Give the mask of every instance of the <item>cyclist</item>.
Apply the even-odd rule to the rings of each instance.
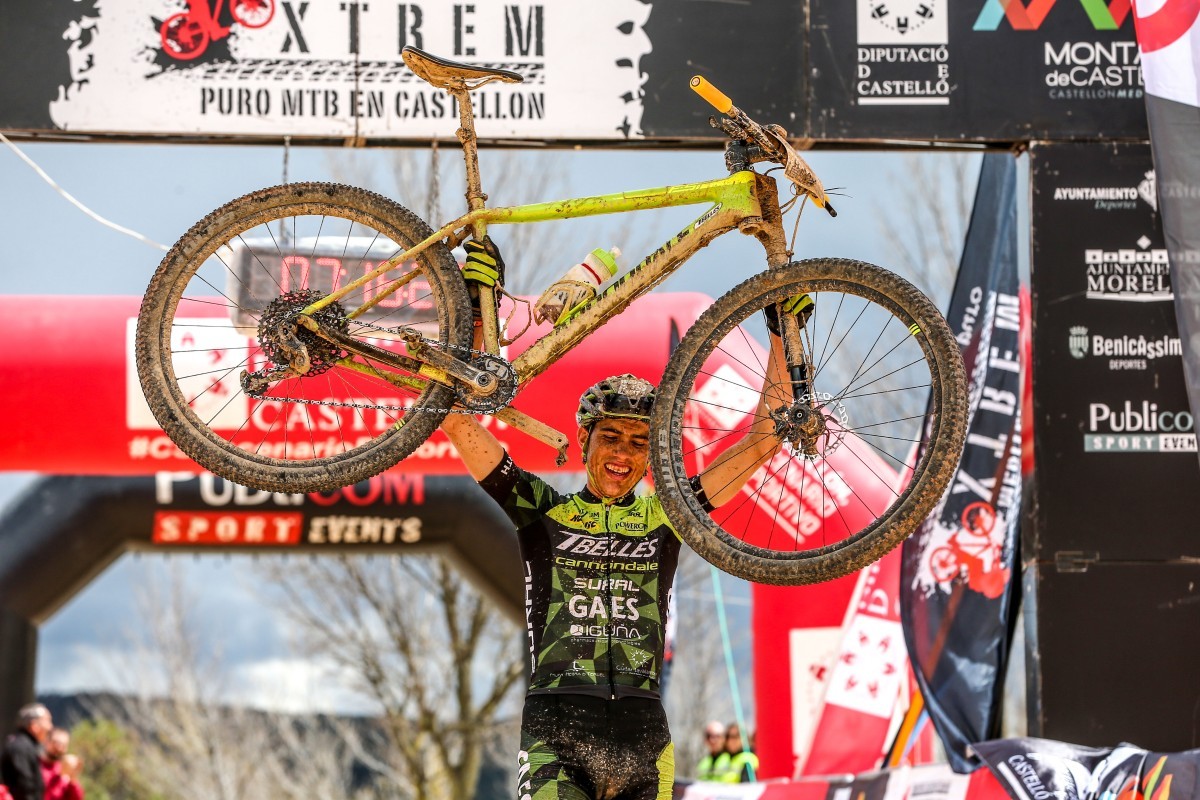
[[[581,396],[577,412],[577,438],[586,468],[586,488],[565,496],[515,465],[501,445],[473,416],[452,413],[441,423],[471,475],[501,505],[516,527],[525,573],[527,633],[531,677],[523,711],[518,796],[532,800],[604,798],[614,800],[656,800],[670,797],[674,775],[673,748],[659,693],[666,610],[681,542],[669,523],[656,496],[633,495],[649,464],[649,420],[656,390],[648,381],[626,374],[599,381]],[[776,453],[780,445],[765,409],[785,403],[781,347],[774,337],[757,415],[749,433],[692,481],[713,507],[734,497],[754,471]],[[468,242],[464,277],[485,287],[504,268],[498,252],[486,243]]]

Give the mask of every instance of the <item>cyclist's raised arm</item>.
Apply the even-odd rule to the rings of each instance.
[[[714,506],[720,506],[734,497],[759,467],[774,457],[781,445],[781,440],[774,435],[774,422],[769,415],[769,410],[791,402],[788,392],[790,384],[787,374],[781,338],[770,334],[771,347],[763,384],[753,423],[744,437],[728,449],[700,475],[701,486],[709,502]]]
[[[468,471],[475,480],[479,481],[490,475],[503,460],[506,453],[499,441],[472,416],[463,414],[449,414],[442,423],[441,427],[457,450]]]

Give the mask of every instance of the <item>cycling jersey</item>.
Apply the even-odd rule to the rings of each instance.
[[[529,694],[573,693],[612,698],[635,697],[658,698],[664,647],[664,624],[681,541],[667,520],[657,497],[628,495],[607,505],[588,490],[563,496],[540,479],[518,468],[506,454],[502,462],[480,483],[516,525],[525,573],[525,597],[531,680]]]

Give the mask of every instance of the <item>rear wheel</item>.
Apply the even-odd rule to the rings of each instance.
[[[210,35],[204,27],[187,13],[179,13],[168,18],[161,26],[160,36],[164,51],[170,56],[178,60],[192,60],[202,55],[210,42]]]
[[[275,10],[274,0],[232,0],[230,7],[231,14],[237,22],[249,28],[261,28],[270,22],[273,17]]]
[[[684,540],[706,560],[733,575],[765,584],[805,584],[833,579],[868,566],[912,533],[938,502],[957,464],[965,436],[966,399],[964,370],[958,344],[934,304],[908,282],[881,268],[855,261],[818,259],[798,262],[755,276],[721,298],[695,322],[670,360],[658,394],[652,422],[652,467],[662,506]],[[733,498],[712,509],[697,492],[694,480],[729,446],[744,439],[757,418],[769,347],[763,309],[805,292],[816,304],[800,331],[812,375],[809,392],[788,405],[770,409],[769,435],[785,439],[777,454],[752,474],[736,476],[744,485]],[[793,421],[804,415],[820,433],[801,444]],[[713,495],[724,487],[706,486]]]
[[[429,226],[402,206],[364,190],[328,183],[303,183],[264,189],[228,203],[196,224],[168,253],[151,280],[138,317],[135,356],[142,388],[154,417],[181,450],[205,468],[232,481],[260,489],[283,492],[324,491],[366,479],[407,457],[434,431],[456,399],[451,388],[384,367],[376,358],[352,355],[299,324],[300,309],[363,276],[432,234]],[[416,330],[442,348],[466,350],[471,340],[471,311],[460,271],[450,251],[439,242],[312,315],[322,325],[402,356],[408,347],[398,329]],[[303,374],[289,373],[299,348],[311,363]],[[356,309],[371,302],[374,308],[351,318]]]

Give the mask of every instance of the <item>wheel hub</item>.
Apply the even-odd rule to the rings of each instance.
[[[827,393],[819,393],[814,396],[806,394],[788,406],[781,406],[769,414],[775,423],[775,435],[807,457],[827,457],[840,445],[848,429],[848,416],[844,405]]]

